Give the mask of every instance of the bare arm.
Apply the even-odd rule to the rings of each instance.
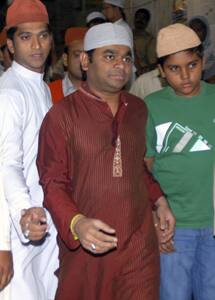
[[[155,207],[156,209],[153,213],[154,222],[159,243],[159,247],[161,252],[169,252],[174,251],[173,240],[174,233],[176,221],[174,216],[171,210],[165,197],[161,196],[162,197],[159,197],[155,203]],[[145,162],[148,169],[151,173],[154,160],[154,159],[155,158],[151,157],[149,158],[145,158]]]
[[[9,283],[13,275],[13,266],[12,255],[11,251],[2,251],[1,249],[0,254],[0,291]]]

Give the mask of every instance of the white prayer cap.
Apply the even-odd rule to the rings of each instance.
[[[125,1],[123,0],[104,0],[104,3],[109,4],[123,8],[125,7]]]
[[[101,19],[106,20],[106,18],[101,12],[95,11],[90,13],[89,13],[86,18],[86,22],[87,24],[91,22],[93,20],[98,18]]]
[[[84,51],[87,51],[106,46],[113,45],[123,45],[128,46],[131,50],[133,47],[133,41],[132,41],[128,32],[125,28],[124,26],[107,22],[109,23],[105,23],[93,26],[87,32],[84,39]]]

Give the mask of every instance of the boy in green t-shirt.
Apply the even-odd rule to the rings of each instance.
[[[215,86],[201,81],[203,61],[203,53],[201,41],[193,30],[182,24],[174,24],[161,29],[157,38],[157,53],[162,74],[166,77],[169,86],[158,92],[152,94],[145,99],[149,112],[147,130],[147,148],[146,161],[156,179],[160,184],[171,208],[176,218],[176,229],[174,237],[174,245],[175,251],[161,255],[161,277],[160,300],[191,300],[193,295],[195,300],[215,300],[215,240],[213,234],[214,209],[213,204],[213,175],[215,140]]]

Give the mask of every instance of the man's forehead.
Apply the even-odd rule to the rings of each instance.
[[[69,50],[80,49],[83,51],[83,46],[84,42],[83,39],[79,39],[81,40],[75,40],[71,42],[68,46],[68,48]]]
[[[196,60],[200,60],[199,55],[198,57],[197,53],[188,50],[185,50],[172,54],[168,56],[165,62],[165,65],[172,64],[177,65],[181,65],[185,64],[190,63]]]
[[[98,52],[108,52],[106,51],[121,52],[130,53],[131,51],[131,50],[128,46],[124,45],[106,45],[108,46],[104,46],[100,48],[98,48],[94,49]]]
[[[24,23],[17,25],[17,31],[20,32],[31,32],[47,30],[48,29],[48,25],[46,23],[40,22],[27,22],[29,23]]]

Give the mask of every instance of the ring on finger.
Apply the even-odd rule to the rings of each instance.
[[[96,249],[96,245],[93,243],[91,243],[91,248],[94,252]]]
[[[29,239],[30,230],[28,229],[26,229],[23,234],[26,239]]]

